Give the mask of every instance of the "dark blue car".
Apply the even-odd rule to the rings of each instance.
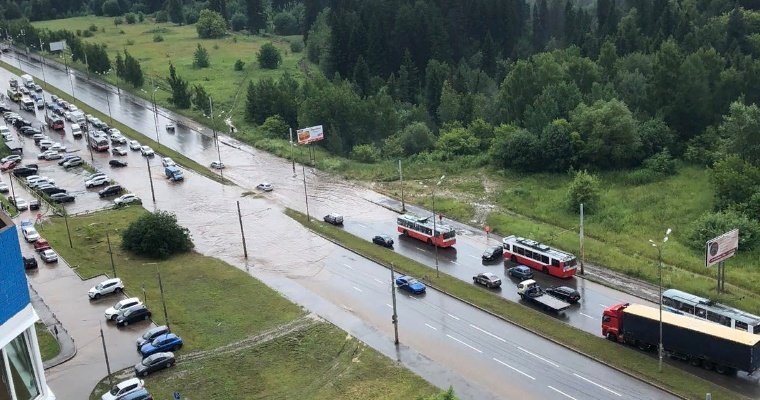
[[[162,352],[175,351],[181,348],[183,344],[183,342],[181,338],[175,334],[171,333],[167,333],[156,337],[152,342],[144,344],[140,349],[141,356],[146,357],[156,353]]]
[[[407,276],[400,276],[395,279],[395,283],[399,288],[407,291],[413,294],[423,294],[426,290],[426,286],[422,283],[418,281],[414,278]]]
[[[520,281],[533,278],[533,273],[530,267],[523,265],[519,265],[508,269],[508,275],[514,277],[518,278]]]

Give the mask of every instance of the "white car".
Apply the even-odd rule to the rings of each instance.
[[[113,147],[111,151],[114,155],[126,156],[127,154],[127,150],[122,147]]]
[[[120,293],[124,288],[123,281],[119,278],[114,278],[105,280],[93,287],[88,291],[88,297],[91,299],[97,299],[104,295],[114,293]]]
[[[68,107],[68,110],[73,113],[77,111],[78,111],[78,107],[73,104],[70,103]]]
[[[24,211],[28,209],[29,207],[29,203],[25,200],[21,198],[17,199],[14,204],[18,211]]]
[[[57,253],[53,250],[52,249],[48,249],[41,252],[40,255],[43,260],[48,263],[58,262],[58,257]]]
[[[165,127],[167,131],[174,131],[175,129],[175,124],[171,122],[167,124],[166,125]]]
[[[0,159],[0,164],[3,164],[9,161],[15,161],[20,162],[21,160],[21,156],[17,155],[9,155]]]
[[[33,189],[46,184],[54,185],[56,184],[54,180],[50,178],[45,177],[41,177],[30,183],[29,184],[28,186]]]
[[[121,382],[115,385],[106,393],[102,395],[101,400],[115,400],[123,398],[126,395],[140,389],[144,387],[144,381],[138,378],[132,378]]]
[[[261,190],[266,192],[270,192],[273,190],[273,186],[272,184],[267,182],[264,182],[257,185],[257,188]]]
[[[141,150],[141,146],[138,141],[134,140],[131,140],[129,143],[129,148],[132,150],[136,151]]]
[[[124,299],[118,302],[112,307],[108,308],[104,313],[107,320],[116,320],[118,316],[122,314],[128,310],[136,307],[142,305],[142,302],[138,298],[135,297]]]
[[[97,177],[103,176],[104,178],[106,175],[106,174],[102,172],[98,172],[87,175],[84,179],[84,181],[87,181]]]
[[[33,226],[26,226],[22,228],[22,233],[24,237],[27,242],[32,242],[37,241],[40,237],[39,233],[36,230]],[[19,199],[15,201],[18,203],[22,201],[23,201],[23,199]]]
[[[29,185],[37,180],[41,179],[42,177],[43,176],[36,175],[32,175],[27,177],[26,178],[26,184]]]
[[[44,158],[44,159],[49,161],[51,160],[55,160],[63,158],[63,154],[62,156],[59,152],[51,151],[45,155]]]
[[[63,117],[68,121],[71,122],[73,117],[72,118],[72,113],[70,111],[66,111],[63,113]]]
[[[8,184],[4,183],[5,182],[0,182],[0,193],[7,193],[9,192],[9,188]]]
[[[172,159],[168,157],[164,157],[163,159],[162,157],[162,164],[164,167],[175,166],[176,164]]]
[[[140,149],[142,155],[146,157],[151,157],[155,156],[155,154],[153,150],[148,146],[147,145],[143,145]]]
[[[212,163],[211,161],[210,167],[213,169],[222,169],[226,168],[225,164],[222,162],[217,161],[213,161]]]
[[[61,165],[65,168],[75,167],[83,164],[83,160],[80,158],[73,158],[69,160],[68,160]]]
[[[135,202],[141,202],[140,198],[135,195],[136,194],[128,193],[130,194],[125,194],[113,200],[116,205],[123,205]]]
[[[44,139],[46,140],[43,140],[39,141],[38,145],[42,150],[46,150],[48,149],[54,144],[52,140]]]
[[[60,152],[66,152],[67,149],[66,146],[65,146],[60,143],[56,142],[47,150],[51,151]]]
[[[85,182],[85,187],[88,188],[100,186],[107,184],[109,182],[109,178],[106,176],[97,176]]]

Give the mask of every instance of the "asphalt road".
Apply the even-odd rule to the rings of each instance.
[[[212,245],[207,250],[225,259],[240,253],[239,246],[231,245],[230,240],[237,241],[236,216],[229,207],[240,196],[240,190],[224,186],[190,173],[187,181],[178,185],[160,181],[155,185],[159,208],[176,210],[181,217],[190,210],[192,217],[188,223],[196,238],[201,236]],[[318,171],[307,171],[307,179],[312,214],[320,215],[332,211],[338,211],[347,215],[346,229],[367,237],[379,231],[388,232],[395,230],[395,214],[368,201],[377,198],[376,194],[341,181]],[[231,145],[221,147],[222,160],[229,166],[224,175],[249,188],[262,180],[270,180],[276,184],[275,192],[264,195],[275,202],[265,202],[266,207],[249,210],[247,215],[256,215],[258,219],[277,203],[303,209],[301,176],[294,178],[288,162],[242,146],[228,138],[222,138],[223,142]],[[626,296],[603,287],[594,291],[587,290],[589,282],[581,281],[579,287],[585,300],[579,308],[575,318],[565,317],[570,321],[578,321],[578,325],[596,333],[599,329],[598,317],[602,307]],[[477,238],[470,241],[461,235],[454,257],[447,253],[440,257],[442,270],[471,281],[471,268],[484,269],[479,264],[479,256],[486,243],[478,250]],[[301,250],[286,245],[293,242],[295,229],[291,228],[263,252],[253,256],[254,265],[259,264],[265,272],[281,269],[283,254],[291,254],[296,264],[303,261]],[[333,282],[342,282],[348,271],[335,271],[328,281],[305,279],[312,292],[321,292],[318,288],[329,287],[321,296],[338,300],[338,304],[352,304],[350,313],[356,313],[356,305],[367,301],[367,295],[353,287],[337,291]],[[205,164],[217,158],[211,139],[191,132],[184,133],[181,123],[176,134],[161,134],[178,140],[177,149]],[[147,184],[147,171],[136,154],[129,154],[130,167],[110,172],[117,180],[136,192],[144,199],[150,199]],[[275,229],[287,224],[279,213],[275,212],[275,221],[262,233],[260,220],[250,228],[246,222],[248,241],[258,244],[265,236],[271,237]],[[424,243],[401,243],[398,247],[405,254],[425,260]],[[95,165],[107,170],[104,166],[108,156],[101,152],[95,156]],[[389,327],[387,314],[377,316],[376,328]],[[95,209],[101,205],[77,199],[76,207]],[[126,124],[140,128],[147,118],[139,118],[135,120],[121,120]],[[605,297],[592,307],[589,292],[598,292]],[[93,97],[90,103],[102,109],[103,98]],[[77,97],[86,97],[86,86],[76,88]],[[137,110],[122,115],[144,116],[145,112]],[[464,375],[476,380],[483,372],[476,369],[478,373]],[[451,354],[436,347],[432,354]],[[423,330],[417,333],[424,340],[430,333]],[[501,291],[507,297],[514,293],[506,287]],[[504,268],[495,265],[486,267],[498,272]],[[240,265],[240,256],[232,257],[233,264]],[[46,75],[49,81],[53,81],[51,70],[47,68]],[[114,101],[111,101],[111,111],[116,118]],[[473,321],[475,326],[488,325],[483,322]],[[431,374],[415,371],[429,379]],[[454,370],[459,371],[460,363],[454,363]],[[477,254],[477,260],[468,260],[473,254]],[[292,270],[285,269],[288,276],[292,278]],[[195,145],[196,151],[184,150]],[[323,282],[316,288],[314,282]],[[209,210],[226,210],[220,213]],[[427,352],[421,353],[434,359]],[[520,365],[508,364],[519,369]],[[634,390],[630,393],[638,393],[642,390]],[[484,364],[485,369],[493,368]],[[204,148],[203,143],[211,144]],[[460,268],[463,263],[467,268]],[[457,344],[462,344],[446,337]]]

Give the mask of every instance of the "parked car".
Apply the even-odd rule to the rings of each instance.
[[[33,226],[27,226],[22,228],[22,234],[26,241],[29,242],[33,242],[39,239],[40,237],[39,233],[36,230]],[[17,199],[16,202],[18,202],[22,199]]]
[[[373,243],[389,248],[392,248],[394,243],[393,239],[388,235],[377,235],[372,238]]]
[[[64,203],[74,202],[75,201],[75,197],[69,194],[65,193],[55,193],[50,195],[50,199],[54,202],[59,204]]]
[[[156,353],[170,351],[175,352],[182,348],[183,342],[181,338],[175,334],[171,333],[167,333],[157,337],[150,342],[145,344],[140,348],[140,352],[144,358]]]
[[[163,167],[175,166],[177,164],[169,157],[165,157],[163,158],[162,159],[162,163]]]
[[[324,216],[323,220],[328,223],[335,225],[342,225],[343,223],[343,216],[339,214],[334,214],[332,213],[325,216]]]
[[[148,146],[147,145],[143,145],[140,149],[142,156],[147,157],[151,157],[155,156],[155,152]]]
[[[65,168],[70,168],[82,165],[83,164],[83,160],[79,157],[74,157],[76,158],[69,159],[61,165]]]
[[[34,91],[37,92],[42,92],[43,90],[43,88],[38,84],[34,84]]]
[[[4,183],[5,182],[0,182],[0,193],[7,193],[9,192],[9,188],[8,184]]]
[[[25,177],[33,175],[37,173],[37,169],[26,167],[18,167],[13,170],[13,174],[18,177]]]
[[[567,302],[571,304],[575,304],[579,301],[581,297],[580,293],[576,290],[572,288],[565,286],[561,286],[557,287],[551,287],[544,290],[551,295]]]
[[[90,299],[98,299],[104,295],[122,292],[124,288],[123,281],[119,278],[112,278],[103,281],[93,287],[88,291],[88,295]]]
[[[116,320],[116,326],[126,326],[132,323],[143,320],[147,320],[151,317],[151,313],[143,304],[141,306],[129,309],[125,313],[118,316]]]
[[[483,272],[473,277],[474,283],[479,284],[485,286],[489,288],[496,288],[500,287],[502,282],[500,278],[496,275],[492,273],[488,272]]]
[[[51,185],[47,185],[42,187],[38,187],[37,190],[50,196],[52,196],[58,194],[66,194],[68,190],[55,186]]]
[[[81,157],[71,154],[66,154],[68,155],[64,155],[63,157],[59,162],[58,160],[58,165],[62,165],[61,166],[66,162],[70,160],[77,159],[81,160]]]
[[[503,258],[503,248],[500,244],[496,246],[492,246],[486,249],[482,255],[482,260],[487,262],[488,261],[493,261],[498,260]]]
[[[399,289],[405,290],[413,294],[423,294],[426,290],[426,286],[420,282],[416,279],[409,276],[402,275],[396,278],[395,281],[396,284]]]
[[[141,148],[142,147],[139,142],[135,140],[131,140],[130,142],[129,140],[129,148],[134,151],[139,151]]]
[[[125,161],[119,160],[111,160],[110,159],[109,164],[111,167],[125,167],[129,164]]]
[[[48,161],[53,160],[58,160],[63,158],[64,156],[57,152],[51,150],[47,150],[49,151],[45,152],[44,159]]]
[[[118,185],[110,185],[98,192],[99,197],[102,197],[100,198],[116,195],[121,193],[123,189],[120,185],[116,184]]]
[[[106,173],[102,172],[94,172],[96,173],[92,173],[85,176],[84,179],[85,182],[93,179],[99,177],[105,177],[107,176]]]
[[[29,209],[29,203],[25,200],[23,198],[19,198],[15,200],[14,199],[13,203],[17,210],[22,211]]]
[[[126,156],[127,154],[127,150],[122,147],[117,147],[119,146],[115,147],[112,147],[111,152],[113,155]]]
[[[153,396],[145,388],[141,388],[137,390],[127,394],[118,398],[118,400],[154,400]]]
[[[158,326],[147,330],[136,340],[137,347],[138,352],[142,346],[153,341],[157,337],[165,334],[170,333],[169,327],[165,325],[161,325],[163,326]]]
[[[130,193],[128,193],[114,199],[114,203],[117,205],[124,205],[129,204],[134,202],[136,203],[140,203],[141,199],[134,194]]]
[[[18,161],[8,161],[1,164],[0,165],[0,171],[4,171],[3,172],[11,170],[15,168],[18,163]]]
[[[48,249],[41,252],[40,256],[45,262],[50,263],[56,262],[58,261],[58,257],[57,253],[53,250],[52,249]]]
[[[142,302],[137,297],[133,297],[118,301],[115,305],[105,310],[105,318],[108,320],[116,320],[118,316],[123,315],[127,311],[131,309],[142,305]]]
[[[137,376],[144,377],[151,373],[162,369],[171,367],[175,362],[175,357],[173,353],[169,352],[165,352],[161,353],[157,353],[145,358],[134,366],[135,373]]]
[[[29,210],[39,210],[40,206],[40,204],[39,200],[33,199],[29,201]]]
[[[23,264],[25,269],[36,269],[38,268],[38,264],[36,258],[23,256]]]
[[[43,250],[51,249],[49,242],[45,239],[41,237],[36,241],[35,241],[33,246],[35,250],[35,251],[40,252],[45,251]]]
[[[21,157],[20,155],[9,155],[5,157],[4,156],[1,160],[0,158],[0,164],[3,164],[7,162],[12,161],[20,162],[22,158]]]
[[[519,266],[512,267],[507,270],[509,276],[518,278],[521,281],[533,278],[533,273],[530,267],[523,265],[517,265]]]
[[[102,176],[98,176],[94,177],[89,180],[85,181],[85,187],[88,188],[100,186],[105,185],[109,183],[109,179],[107,176],[103,175]]]
[[[270,192],[273,190],[273,186],[271,183],[265,182],[263,182],[257,185],[257,189],[259,189],[266,192]]]
[[[101,400],[121,400],[123,395],[124,396],[128,394],[139,390],[144,388],[144,381],[138,378],[130,378],[115,385],[106,393],[101,396]]]
[[[210,167],[213,169],[225,169],[226,167],[224,163],[222,162],[216,161],[214,161],[210,163]]]

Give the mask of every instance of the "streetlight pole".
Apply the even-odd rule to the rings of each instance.
[[[213,108],[213,104],[211,96],[208,96],[209,102],[209,107],[211,122],[212,130],[218,155],[218,159],[220,166],[219,170],[221,175],[223,176],[223,168],[221,168],[221,158],[220,149],[217,130],[215,130],[214,119]]]
[[[160,271],[157,264],[156,269],[158,278],[159,286],[161,297],[163,308],[165,319],[165,321],[167,328],[170,327],[167,310],[164,297],[164,293],[162,283],[160,272]]]
[[[394,271],[394,266],[391,262],[391,286],[393,309],[392,322],[394,326],[394,344],[397,345],[399,344],[398,333],[398,320],[396,300],[396,289]]]
[[[45,71],[44,67],[45,65],[45,60],[43,56],[42,55],[43,49],[44,51],[42,39],[40,37],[39,42],[40,40],[41,69],[45,86],[47,86]],[[45,115],[47,118],[48,112],[47,105],[43,105],[45,111]],[[44,91],[42,92],[43,104],[45,103],[45,93]]]
[[[659,327],[658,364],[658,371],[662,373],[662,365],[664,349],[663,342],[662,313],[663,304],[662,303],[663,296],[662,283],[662,249],[668,240],[673,229],[668,228],[660,246],[658,246],[656,242],[650,239],[649,241],[651,245],[657,249],[658,253],[658,268],[659,290]]]
[[[100,336],[104,353],[105,359],[108,375],[109,382],[109,386],[113,385],[112,381],[112,377],[109,360],[106,346],[102,328],[102,322],[99,322],[100,330]]]
[[[405,206],[404,193],[403,180],[402,163],[400,158],[398,161],[398,166],[400,182],[401,193],[402,211],[402,212],[406,212]]]
[[[307,221],[310,222],[310,217],[308,203],[308,198],[306,181],[305,174],[305,168],[303,164],[302,165],[303,182],[304,186],[305,202],[307,217]]]
[[[109,250],[110,259],[112,268],[113,276],[115,279],[116,277],[116,273],[115,266],[113,258],[113,254],[110,239],[109,233],[107,232],[106,231],[107,242]]]
[[[155,93],[157,89],[157,87],[155,86],[153,77],[151,75],[151,85],[153,89],[151,94],[154,114],[154,122],[156,134],[156,137],[158,145],[160,146],[160,140],[158,126],[158,116],[155,98]]]
[[[433,238],[434,236],[433,244],[435,248],[435,258],[436,276],[440,277],[439,271],[439,267],[438,246],[435,242],[435,238],[437,238],[438,234],[436,226],[436,219],[435,196],[435,188],[441,184],[445,177],[445,175],[443,175],[432,189],[432,193],[433,223],[434,227],[433,232]]]
[[[146,159],[146,163],[149,177],[150,185],[151,189],[152,199],[154,203],[156,202],[154,188],[153,184],[151,171],[149,162],[150,158],[149,157],[145,157]]]

